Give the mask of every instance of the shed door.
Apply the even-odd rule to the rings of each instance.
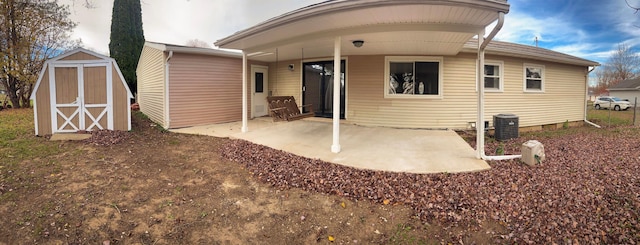
[[[84,130],[113,129],[113,115],[111,103],[112,99],[111,71],[108,67],[109,63],[94,63],[92,64],[84,64],[54,65],[53,69],[51,82],[52,119],[53,132],[76,132],[80,130]]]

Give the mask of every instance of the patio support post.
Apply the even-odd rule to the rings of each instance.
[[[477,134],[476,143],[476,154],[478,159],[482,159],[484,155],[484,133],[485,129],[484,118],[484,83],[483,79],[484,69],[484,50],[481,46],[484,41],[484,29],[478,33],[478,66],[476,70],[477,81],[478,99],[477,109],[476,136]]]
[[[333,90],[334,88],[333,95],[333,143],[330,150],[334,153],[338,153],[342,150],[339,142],[340,126],[340,105],[341,77],[341,37],[337,36],[334,41],[334,71],[333,75],[334,79]]]
[[[242,123],[241,132],[246,133],[244,132],[248,132],[248,121],[247,88],[247,56],[246,52],[243,51],[242,68]]]

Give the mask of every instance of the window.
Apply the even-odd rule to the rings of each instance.
[[[524,92],[544,92],[544,66],[540,65],[524,64]]]
[[[264,74],[260,72],[256,72],[255,75],[255,93],[263,93],[264,91]]]
[[[486,61],[484,68],[484,83],[485,91],[492,92],[499,92],[503,91],[502,79],[503,75],[503,62],[499,61]]]
[[[384,98],[442,98],[442,57],[421,57],[395,56],[385,58],[385,75]]]

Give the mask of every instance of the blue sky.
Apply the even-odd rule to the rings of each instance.
[[[495,39],[529,45],[534,45],[534,39],[538,37],[538,45],[541,47],[604,63],[619,43],[625,43],[635,50],[640,50],[640,15],[626,5],[625,0],[509,0],[511,7],[510,13],[506,15],[505,25]],[[199,39],[211,44],[217,40],[270,18],[324,0],[147,0],[142,2],[143,22],[146,40],[183,45],[190,39]],[[83,39],[84,47],[106,54],[108,50],[110,19],[113,1],[95,0],[95,8],[90,10],[77,5],[72,7],[72,19],[79,23],[72,37]],[[640,0],[628,0],[630,4],[640,7]],[[60,0],[64,4],[72,4],[74,0]]]
[[[506,15],[505,26],[495,39],[529,45],[534,45],[534,39],[538,37],[538,45],[541,47],[573,55],[602,63],[606,62],[612,51],[616,49],[618,44],[624,43],[636,51],[640,45],[640,13],[636,15],[635,10],[628,7],[624,0],[510,0],[510,13]],[[629,4],[640,7],[640,0],[629,0]]]

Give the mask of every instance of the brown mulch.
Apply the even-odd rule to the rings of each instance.
[[[101,146],[106,146],[113,145],[117,144],[126,140],[130,137],[130,133],[125,131],[115,130],[96,130],[91,132],[91,137],[83,141],[86,143]]]
[[[222,154],[227,158],[243,164],[260,180],[282,189],[297,187],[308,191],[333,194],[359,200],[370,200],[377,203],[388,201],[409,205],[425,223],[437,222],[449,229],[452,240],[460,240],[468,230],[481,230],[483,225],[488,221],[503,225],[508,231],[503,234],[495,234],[496,242],[521,243],[627,243],[634,244],[640,240],[640,132],[634,128],[622,128],[601,130],[580,128],[567,130],[565,134],[538,135],[536,139],[545,145],[546,161],[540,165],[529,167],[516,160],[490,162],[491,170],[473,173],[447,174],[418,174],[398,173],[363,170],[306,158],[241,140],[230,140],[223,148]],[[491,152],[502,144],[506,154],[519,154],[521,143],[534,138],[529,136],[501,143],[489,141],[486,152]]]

